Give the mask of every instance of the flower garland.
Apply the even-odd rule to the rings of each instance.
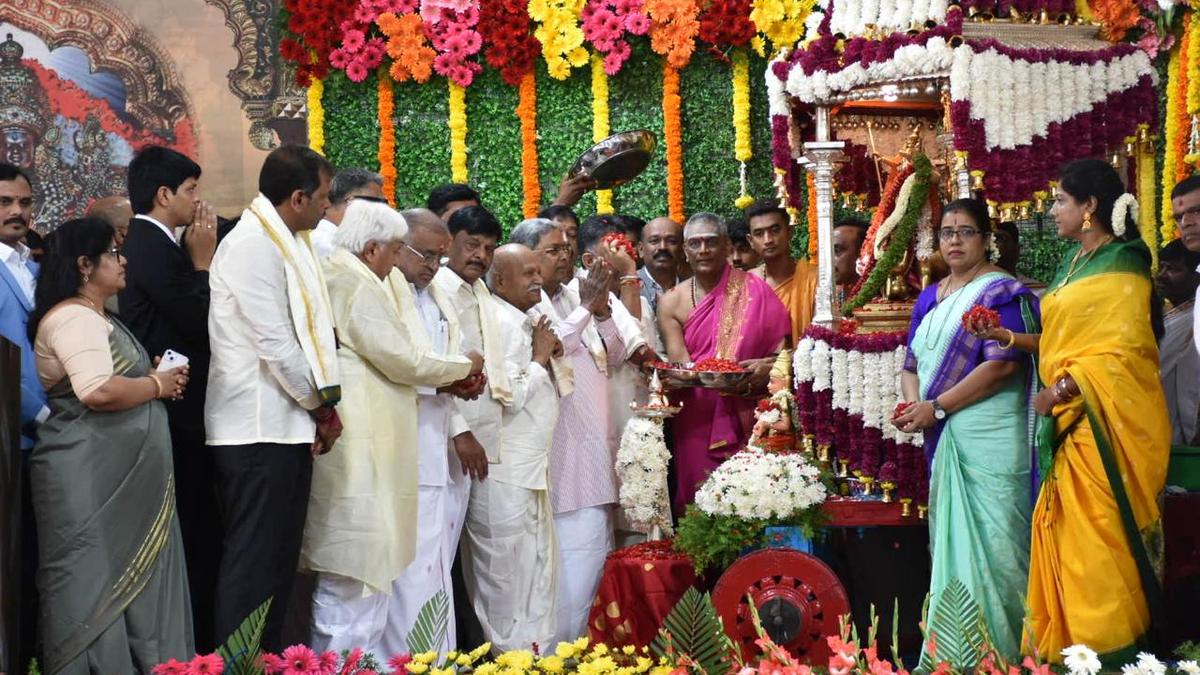
[[[670,502],[667,490],[667,470],[671,455],[665,443],[662,424],[654,420],[634,416],[629,419],[622,434],[616,460],[616,470],[619,480],[619,497],[620,503],[631,523],[638,531],[648,534],[657,526],[667,538],[673,534]]]
[[[713,0],[700,15],[699,22],[698,37],[718,49],[725,46],[734,47],[743,47],[749,44],[756,35],[756,29],[749,17],[752,11],[751,0]]]
[[[580,15],[584,5],[584,0],[531,0],[528,5],[529,16],[539,24],[533,33],[542,46],[542,53],[547,65],[548,74],[555,79],[564,80],[570,75],[571,69],[581,67],[588,63],[589,55],[583,46],[584,34],[579,24]]]
[[[934,238],[934,227],[932,221],[932,209],[927,202],[923,208],[918,233],[916,248],[916,256],[918,261],[923,262],[928,262],[932,257],[935,249]],[[992,246],[994,246],[995,242],[993,237]]]
[[[412,79],[419,83],[427,82],[432,74],[434,61],[437,55],[436,51],[428,44],[420,15],[413,13],[399,14],[384,13],[378,17],[377,24],[381,32],[387,37],[386,52],[393,59],[388,73],[395,82],[404,82]]]
[[[503,80],[511,86],[522,86],[526,77],[533,65],[539,50],[538,42],[529,31],[530,19],[527,0],[491,0],[481,3],[479,29],[486,45],[485,58],[488,64],[499,71]]]
[[[521,124],[521,153],[523,200],[523,214],[525,218],[535,218],[540,208],[541,196],[541,188],[538,176],[539,169],[537,143],[537,110],[536,79],[533,69],[528,69],[520,83],[518,104],[516,112]]]
[[[585,37],[603,57],[605,71],[609,76],[618,74],[631,54],[631,46],[625,38],[626,31],[632,35],[644,35],[650,30],[651,24],[650,20],[643,11],[642,0],[588,0],[581,13],[582,29]]]
[[[670,218],[678,222],[685,222],[681,104],[679,71],[668,59],[663,62],[663,116],[664,139],[666,147],[668,212]]]
[[[1186,117],[1181,117],[1179,123],[1180,134],[1187,137],[1182,142],[1185,148],[1184,165],[1176,164],[1177,180],[1181,180],[1189,174],[1194,166],[1200,165],[1200,148],[1197,143],[1200,138],[1200,72],[1200,21],[1192,20],[1185,27],[1184,41],[1181,47],[1181,59],[1180,63],[1181,73],[1185,78],[1185,101],[1183,106]]]
[[[467,158],[468,151],[466,141],[468,129],[465,95],[465,89],[452,80],[448,80],[449,94],[449,104],[448,125],[450,132],[451,160],[451,181],[458,183],[466,183],[468,179]]]
[[[1164,111],[1164,132],[1162,180],[1161,221],[1160,231],[1162,246],[1166,245],[1177,237],[1170,195],[1175,184],[1176,165],[1183,162],[1183,156],[1178,152],[1180,136],[1179,117],[1176,113],[1177,108],[1185,104],[1186,88],[1181,89],[1181,83],[1185,83],[1185,56],[1189,33],[1188,29],[1190,14],[1184,16],[1184,26],[1183,39],[1178,48],[1170,52],[1168,67],[1168,79],[1166,87],[1166,111]]]
[[[599,55],[593,54],[591,58],[592,125],[593,142],[599,142],[610,136],[610,117],[608,77],[605,70],[604,61]],[[610,214],[614,212],[612,199],[613,193],[611,189],[596,191],[596,214]]]
[[[396,136],[394,121],[394,97],[393,82],[386,71],[381,68],[378,78],[378,117],[380,129],[379,148],[378,154],[380,173],[383,179],[383,192],[390,205],[395,206],[395,195],[396,175],[395,158]]]
[[[751,22],[757,27],[759,35],[755,38],[754,45],[758,55],[772,57],[796,44],[804,36],[806,23],[812,9],[813,3],[800,0],[754,0],[749,17]]]
[[[856,263],[856,270],[860,277],[860,284],[863,277],[868,274],[873,261],[876,236],[885,219],[897,209],[897,198],[908,177],[914,173],[915,167],[910,163],[904,163],[890,174],[882,192],[880,201],[873,215]]]
[[[876,260],[883,255],[885,242],[890,243],[889,237],[906,212],[913,188],[917,180],[916,174],[912,173],[905,180],[897,197],[895,206],[878,228],[873,239],[871,253],[871,258]]]
[[[815,174],[809,170],[806,174],[806,214],[808,238],[807,247],[808,260],[816,261],[818,255],[818,246],[819,230]]]
[[[324,127],[324,120],[325,116],[322,98],[324,91],[324,81],[319,78],[311,78],[307,93],[307,134],[310,148],[319,154],[324,155],[325,138]]]
[[[1191,82],[1192,62],[1198,58],[1197,54],[1200,50],[1200,45],[1196,44],[1192,29],[1193,20],[1189,20],[1185,25],[1180,44],[1179,78],[1176,104],[1168,113],[1174,118],[1177,134],[1171,151],[1176,154],[1175,163],[1174,182],[1179,182],[1190,174],[1189,153],[1192,143],[1192,125],[1188,110],[1188,93],[1193,86]]]
[[[916,178],[903,217],[896,226],[892,234],[888,248],[876,262],[866,281],[851,300],[843,306],[843,313],[847,315],[876,297],[891,269],[896,266],[913,240],[918,222],[928,196],[932,166],[929,159],[923,155],[917,155],[913,161]]]
[[[697,17],[699,10],[695,0],[645,0],[643,5],[645,12],[652,22],[649,30],[652,51],[666,57],[666,62],[675,69],[687,67],[695,47],[695,39],[699,30],[699,22]]]
[[[1159,263],[1158,248],[1157,244],[1159,230],[1156,218],[1158,212],[1151,206],[1155,203],[1156,193],[1154,142],[1136,143],[1136,192],[1139,203],[1147,205],[1141,211],[1142,218],[1139,222],[1139,230],[1144,241],[1150,250],[1152,258],[1152,274],[1157,274]],[[1145,132],[1147,128],[1143,124],[1139,129],[1139,133]]]
[[[736,208],[743,209],[751,205],[755,199],[748,192],[746,173],[746,164],[753,156],[751,142],[750,111],[749,59],[745,48],[734,48],[732,55],[732,99],[734,135],[734,157],[739,163],[739,195],[734,204]]]

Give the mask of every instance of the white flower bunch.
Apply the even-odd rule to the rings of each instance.
[[[829,389],[832,383],[831,362],[831,350],[829,344],[821,339],[814,342],[811,361],[812,367],[812,379],[814,392]]]
[[[648,534],[657,524],[666,536],[672,536],[669,498],[667,492],[667,470],[670,454],[664,440],[662,426],[654,420],[634,416],[630,418],[622,435],[617,456],[616,469],[620,484],[619,501],[631,523],[640,531]]]
[[[814,347],[814,342],[812,338],[808,337],[804,337],[799,342],[793,355],[793,369],[796,388],[803,382],[811,382],[813,379],[813,373],[812,354]]]
[[[865,370],[864,353],[855,350],[847,351],[847,378],[848,388],[847,409],[850,414],[864,415],[864,380]]]
[[[772,408],[757,414],[757,420],[769,425],[780,421],[782,414],[778,408]]]
[[[750,520],[754,519],[787,518],[822,504],[827,495],[824,485],[820,482],[820,470],[808,463],[803,454],[776,454],[747,449],[735,454],[715,469],[697,491],[695,501],[698,508],[706,514],[729,516]]]
[[[1129,193],[1124,193],[1115,201],[1111,217],[1111,223],[1113,234],[1118,237],[1124,236],[1126,229],[1126,225],[1127,215],[1131,215],[1136,224],[1139,218],[1139,206],[1134,196]]]
[[[848,355],[846,350],[836,349],[830,349],[832,400],[832,406],[836,409],[846,409],[849,401],[848,365]]]
[[[1067,668],[1070,675],[1097,675],[1101,667],[1098,655],[1092,650],[1084,645],[1078,644],[1062,649],[1061,654],[1064,658],[1064,664]]]

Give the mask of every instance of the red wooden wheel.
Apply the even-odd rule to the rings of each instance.
[[[838,578],[826,564],[813,556],[790,549],[767,549],[751,553],[737,560],[720,577],[713,593],[713,601],[727,633],[741,649],[744,659],[760,652],[754,643],[756,636],[749,603],[754,603],[765,631],[774,642],[809,664],[825,665],[830,652],[825,637],[838,634],[838,617],[850,612],[849,599]]]

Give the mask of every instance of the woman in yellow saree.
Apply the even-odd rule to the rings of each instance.
[[[1164,485],[1171,434],[1158,372],[1156,333],[1161,327],[1161,306],[1153,295],[1149,250],[1138,237],[1132,196],[1126,194],[1117,173],[1104,161],[1084,160],[1065,166],[1052,212],[1059,235],[1080,242],[1067,252],[1042,301],[1042,334],[1016,336],[1016,346],[1039,354],[1039,376],[1045,388],[1035,398],[1034,407],[1042,417],[1039,432],[1042,485],[1033,513],[1028,595],[1031,633],[1026,636],[1025,651],[1061,663],[1063,648],[1082,643],[1116,662],[1151,638],[1161,613],[1161,592],[1156,567],[1161,544],[1158,497]]]

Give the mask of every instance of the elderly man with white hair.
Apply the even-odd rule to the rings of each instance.
[[[351,201],[334,240],[337,248],[323,266],[339,339],[338,362],[342,378],[343,433],[331,452],[315,463],[300,566],[319,573],[313,599],[312,646],[320,651],[361,647],[369,652],[404,639],[395,632],[409,629],[388,621],[400,576],[414,558],[417,540],[418,492],[417,387],[444,387],[481,372],[482,358],[476,351],[464,356],[432,350],[410,309],[414,305],[408,281],[394,267],[409,229],[403,217],[385,204],[362,200]]]

